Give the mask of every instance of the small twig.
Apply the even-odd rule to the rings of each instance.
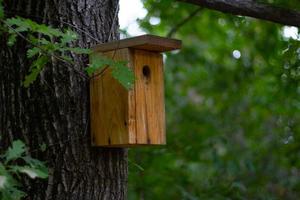
[[[46,80],[41,80],[42,82],[43,83],[48,87],[53,94],[55,94],[55,92],[53,88],[51,88],[51,87],[47,82]]]
[[[90,79],[100,76],[111,66],[106,65],[108,66],[106,66],[98,73],[96,73],[90,77]],[[116,53],[116,52],[120,45],[120,40],[118,40],[117,48],[115,49],[113,55],[111,59],[114,60]]]
[[[106,41],[107,43],[110,39],[112,34],[113,28],[115,24],[116,19],[117,19],[119,9],[119,5],[118,3],[117,8],[115,12],[115,15],[114,16],[112,25],[109,32],[108,39],[107,37]]]
[[[196,15],[199,14],[197,13],[203,9],[204,8],[200,7],[198,8],[191,13],[190,15],[185,18],[171,29],[167,35],[167,37],[172,37],[175,33],[176,32],[185,24],[190,20]]]
[[[59,21],[62,22],[64,24],[65,24],[74,28],[83,33],[87,35],[91,38],[95,40],[96,42],[100,42],[100,40],[99,40],[86,31],[82,29],[81,29],[74,25],[70,23],[63,21]]]
[[[114,24],[117,18],[116,17],[118,13],[119,8],[119,4],[118,3],[117,9],[115,13],[113,21],[108,37],[106,41],[108,42],[110,39],[111,34],[113,29]],[[99,73],[96,73],[90,77],[90,79],[100,76],[109,68],[109,66],[105,66]],[[120,40],[118,40],[117,48],[114,51],[113,55],[111,59],[113,60],[114,59],[116,54],[116,50],[118,49],[120,44]]]
[[[70,69],[75,71],[77,73],[83,78],[85,79],[89,79],[89,77],[84,73],[79,70],[78,70],[75,68],[71,66],[68,65],[70,65],[69,61],[66,60],[61,57],[54,54],[49,54],[49,53],[47,54],[51,56],[51,55],[58,60],[59,60],[67,64],[66,66]]]
[[[90,115],[88,115],[88,117],[86,121],[86,126],[84,132],[83,136],[84,134],[84,136],[87,135],[89,122],[90,122]]]
[[[140,165],[134,162],[129,159],[128,158],[128,163],[132,164],[136,167],[141,171],[145,171],[145,169]]]
[[[90,80],[97,77],[102,75],[109,67],[110,66],[106,66],[98,73],[96,73],[90,77]]]

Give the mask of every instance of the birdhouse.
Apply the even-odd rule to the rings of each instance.
[[[98,45],[93,48],[94,56],[100,55],[119,61],[127,61],[129,67],[134,72],[135,80],[132,89],[128,90],[120,84],[117,80],[113,78],[109,67],[98,76],[94,76],[90,82],[90,107],[92,146],[115,147],[131,147],[145,145],[161,145],[166,144],[165,125],[164,85],[163,72],[163,61],[162,52],[178,49],[181,47],[181,41],[172,39],[149,35],[145,35],[137,37],[115,41]]]

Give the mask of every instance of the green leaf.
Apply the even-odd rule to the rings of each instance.
[[[50,41],[48,41],[48,40],[44,38],[39,38],[41,39],[34,38],[34,42],[37,44],[39,44],[44,46],[51,45],[55,45]]]
[[[62,34],[61,42],[63,46],[64,44],[65,46],[65,44],[73,41],[77,39],[78,37],[76,33],[70,30],[66,30],[65,33]]]
[[[101,71],[105,66],[110,66],[112,69],[112,75],[115,79],[119,81],[119,83],[123,85],[126,89],[131,89],[132,86],[134,81],[134,75],[131,69],[127,67],[127,62],[125,61],[116,61],[112,60],[112,59],[97,55],[92,55],[90,61],[91,59],[91,62],[87,68],[85,69],[87,72],[89,76],[90,76],[97,71]]]
[[[0,162],[0,175],[5,175],[7,173],[5,168],[3,164]]]
[[[15,28],[13,32],[23,32],[28,31],[28,27],[22,26]]]
[[[8,183],[8,173],[4,165],[0,162],[0,191],[6,187]]]
[[[5,188],[8,181],[7,177],[3,175],[0,175],[0,190],[4,189]]]
[[[17,188],[21,185],[12,177],[11,171],[7,171],[3,165],[3,164],[0,163],[0,199],[7,199],[16,200],[20,199],[25,196],[25,193],[22,191]]]
[[[2,158],[6,161],[4,164],[0,162],[0,199],[7,200],[19,200],[26,196],[26,193],[20,190],[21,185],[19,181],[20,177],[19,174],[22,173],[28,176],[33,179],[38,178],[48,178],[48,170],[44,164],[44,163],[38,160],[34,159],[29,156],[25,156],[23,155],[26,150],[24,143],[19,140],[12,142],[12,145],[1,158]],[[26,164],[25,166],[18,166],[23,162],[15,162],[9,163],[10,160],[15,160],[17,159],[20,158],[24,160]]]
[[[7,43],[8,46],[13,46],[14,45],[16,41],[16,37],[17,35],[13,33],[11,35],[10,33]]]
[[[21,173],[23,173],[27,175],[32,179],[38,178],[42,178],[43,179],[48,177],[48,173],[47,170],[46,170],[42,168],[35,168],[28,166],[24,166],[26,167],[18,167],[18,171]]]
[[[26,150],[25,145],[22,141],[18,140],[17,140],[13,142],[11,147],[9,147],[6,153],[6,156],[5,157],[6,163],[12,160],[14,160],[20,158],[24,153]]]
[[[47,147],[48,146],[44,143],[43,143],[39,145],[39,147],[42,152],[46,151]]]
[[[47,56],[44,55],[39,57],[34,61],[31,66],[30,73],[26,76],[24,81],[23,84],[24,87],[30,87],[28,86],[34,82],[41,71],[48,62],[49,60]]]
[[[0,0],[0,19],[4,17],[4,11],[2,3],[2,0]]]
[[[41,49],[37,48],[38,47],[34,47],[30,49],[28,49],[27,54],[27,58],[31,58],[41,52]]]
[[[37,168],[46,168],[43,162],[39,160],[32,158],[28,156],[24,156],[26,157],[22,157],[22,158],[26,163],[32,167]]]
[[[65,50],[68,50],[77,54],[88,54],[92,53],[92,50],[91,49],[83,48],[75,47],[77,48],[65,48]]]
[[[51,38],[55,36],[56,37],[58,37],[62,35],[62,32],[60,30],[53,28],[49,26],[47,26],[43,24],[39,25],[41,24],[36,24],[34,31],[35,31],[48,36]]]
[[[77,36],[71,31],[64,33],[58,29],[54,28],[51,27],[44,24],[39,24],[29,19],[25,19],[20,17],[15,17],[17,18],[10,18],[5,21],[7,25],[15,27],[15,31],[20,32],[27,31],[39,33],[47,36],[51,38],[50,39],[54,37],[65,37],[65,38],[70,40],[70,41],[75,38],[76,40]]]
[[[45,39],[46,38],[43,38],[39,39],[33,39],[35,45],[38,46],[39,49],[41,49],[41,51],[39,51],[45,55],[46,54],[50,54],[54,53],[59,50],[61,50],[60,45],[59,47],[58,43],[52,43],[52,42]]]
[[[89,76],[90,76],[98,70],[99,71],[100,71],[106,66],[111,64],[112,62],[112,60],[110,60],[102,56],[98,56],[95,55],[91,56],[89,67],[88,67],[85,69],[87,72]]]
[[[11,26],[15,26],[14,25],[19,27],[21,26],[29,28],[29,26],[25,23],[23,22],[25,21],[18,17],[15,18],[10,18],[5,20],[5,23]]]
[[[116,79],[128,90],[132,88],[134,81],[134,75],[131,69],[127,67],[127,62],[123,61],[117,61],[119,62],[115,62],[113,67],[112,76]]]
[[[41,68],[33,68],[30,73],[31,74],[26,75],[25,79],[23,83],[23,86],[27,88],[35,81],[41,70]]]
[[[61,57],[65,60],[71,63],[73,62],[73,60],[70,56],[62,55]]]
[[[26,196],[26,192],[25,194],[24,192],[20,190],[15,187],[10,187],[8,188],[4,189],[6,190],[1,191],[0,196],[1,199],[6,200],[20,200],[24,197]]]

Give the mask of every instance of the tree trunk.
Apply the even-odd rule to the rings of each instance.
[[[29,146],[31,155],[45,161],[49,169],[49,179],[45,181],[39,180],[28,180],[24,181],[25,186],[24,190],[28,193],[27,199],[33,200],[40,199],[50,199],[57,200],[68,199],[72,200],[117,199],[126,199],[127,187],[127,151],[123,149],[104,149],[91,147],[90,142],[89,119],[89,95],[88,80],[53,58],[51,64],[47,65],[38,79],[28,88],[23,88],[22,83],[30,65],[30,61],[26,57],[26,49],[30,45],[19,37],[14,47],[6,47],[7,37],[1,35],[0,42],[0,132],[2,137],[0,141],[1,149],[7,147],[14,139],[21,139]],[[56,27],[63,28],[68,27],[78,33],[79,39],[76,45],[82,47],[88,47],[110,39],[118,39],[118,22],[117,18],[118,6],[118,0],[6,0],[4,4],[7,17],[17,15]],[[82,71],[87,62],[87,57],[72,55],[77,63],[72,67]],[[43,143],[47,145],[46,151],[42,152],[39,148]]]

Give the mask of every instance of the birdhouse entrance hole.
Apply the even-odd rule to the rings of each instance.
[[[150,69],[148,65],[144,65],[143,68],[143,70],[142,71],[145,78],[148,79],[150,78]]]

